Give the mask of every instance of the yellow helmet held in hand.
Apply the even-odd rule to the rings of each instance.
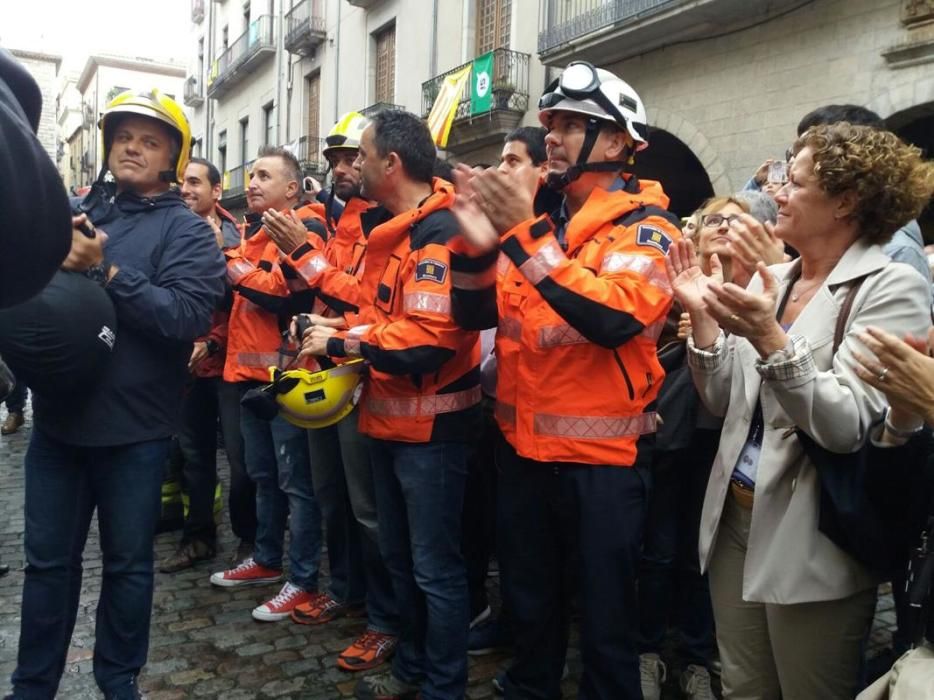
[[[365,368],[364,360],[358,359],[329,369],[312,372],[302,369],[287,370],[283,372],[270,366],[270,375],[276,387],[276,399],[280,415],[289,422],[301,428],[324,428],[335,424],[349,414],[354,408],[357,389],[362,379]]]
[[[360,145],[361,135],[369,123],[368,119],[358,112],[350,112],[343,115],[331,130],[325,140],[326,148],[322,150],[323,157],[328,158],[331,153],[340,149],[358,149]]]
[[[178,137],[179,151],[172,170],[163,174],[163,179],[181,183],[188,163],[191,146],[191,132],[189,123],[182,109],[177,102],[154,88],[149,92],[136,92],[129,90],[120,93],[109,102],[104,111],[98,125],[101,130],[102,153],[104,166],[107,167],[110,147],[113,139],[113,130],[119,116],[133,114],[153,118],[167,125]]]

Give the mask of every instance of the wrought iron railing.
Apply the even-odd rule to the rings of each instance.
[[[231,169],[225,173],[223,197],[227,198],[243,194],[249,182],[249,173],[254,161],[249,162]]]
[[[491,111],[502,110],[525,112],[528,108],[529,84],[529,54],[500,48],[493,51],[493,73],[491,77],[491,88],[492,94]],[[427,117],[446,77],[461,70],[473,62],[469,62],[451,69],[422,84],[422,114]],[[463,89],[455,115],[455,121],[475,115],[471,115],[471,81],[468,80]]]
[[[322,151],[326,148],[326,142],[324,138],[302,136],[290,149],[299,161],[304,169],[320,173],[327,169],[327,163]]]
[[[360,114],[366,117],[371,117],[377,113],[386,110],[392,110],[405,111],[405,106],[384,102],[378,102],[368,106],[360,111]]]
[[[247,30],[230,45],[212,64],[210,85],[214,90],[218,87],[238,68],[249,61],[255,55],[264,49],[275,50],[274,22],[272,16],[262,15],[250,24]]]
[[[305,35],[318,34],[324,34],[326,30],[324,15],[324,5],[323,0],[302,0],[285,15],[285,31],[284,44],[288,47],[302,40]]]
[[[627,20],[635,19],[641,15],[652,13],[681,0],[543,0],[540,7],[540,29],[538,41],[538,53],[544,53],[557,48],[577,38]]]
[[[183,89],[183,100],[185,104],[191,106],[200,104],[204,98],[201,75],[191,75],[185,81]]]

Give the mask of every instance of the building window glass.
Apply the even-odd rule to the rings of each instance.
[[[375,102],[394,103],[395,62],[395,25],[393,24],[374,35],[376,45]]]

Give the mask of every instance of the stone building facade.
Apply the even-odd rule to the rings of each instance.
[[[27,50],[14,49],[10,51],[16,59],[23,64],[39,85],[42,96],[43,106],[37,135],[40,142],[54,163],[58,159],[57,114],[56,115],[58,74],[62,60],[60,56]]]
[[[781,158],[794,137],[796,123],[809,110],[828,103],[857,103],[878,111],[892,129],[930,153],[934,136],[934,0],[325,0],[249,0],[245,3],[192,0],[192,52],[185,92],[202,154],[223,164],[232,204],[241,201],[249,164],[260,144],[292,144],[309,173],[322,175],[321,140],[342,112],[398,106],[426,116],[443,76],[491,49],[494,54],[493,105],[489,112],[471,115],[465,94],[444,156],[456,161],[495,163],[505,134],[517,125],[537,124],[536,103],[546,84],[571,60],[584,59],[616,72],[635,87],[647,105],[653,144],[636,162],[638,174],[662,180],[677,214],[686,215],[708,196],[737,191],[766,158]],[[931,236],[930,215],[921,221]]]

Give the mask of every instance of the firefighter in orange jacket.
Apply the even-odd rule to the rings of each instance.
[[[516,625],[516,657],[502,679],[506,697],[558,698],[568,636],[569,591],[561,575],[572,548],[578,552],[583,670],[578,698],[587,700],[640,698],[636,583],[646,498],[646,483],[656,422],[652,406],[664,373],[656,358],[656,342],[672,300],[663,263],[668,246],[679,235],[675,217],[665,210],[668,201],[657,182],[642,182],[624,171],[633,154],[649,145],[645,109],[634,89],[614,75],[580,60],[571,64],[543,95],[539,104],[549,162],[546,184],[560,195],[557,208],[535,216],[531,197],[509,177],[493,171],[460,170],[457,214],[465,235],[452,262],[455,317],[467,327],[497,326],[497,419],[505,439],[499,447],[499,536],[505,596]]]
[[[293,610],[292,620],[301,624],[323,624],[366,606],[367,628],[337,658],[338,667],[347,671],[363,671],[381,664],[391,657],[396,645],[399,624],[391,580],[380,552],[372,467],[367,438],[358,432],[358,411],[357,407],[334,426],[308,430],[313,486],[321,508],[331,563],[329,590]],[[314,249],[288,263],[316,293],[314,322],[345,328],[355,324],[359,305],[359,287],[367,241],[362,229],[361,215],[376,204],[360,195],[360,173],[354,166],[362,132],[370,122],[356,112],[343,115],[328,135],[323,155],[328,161],[332,178],[332,197],[337,196],[346,203],[337,222],[329,217],[334,208],[327,206],[330,237],[323,251]]]
[[[224,381],[238,382],[242,393],[269,381],[269,367],[280,364],[280,348],[292,314],[312,308],[313,294],[285,262],[290,256],[299,257],[309,248],[322,248],[326,234],[321,204],[300,205],[302,176],[299,163],[291,153],[281,148],[263,147],[253,165],[246,199],[250,209],[240,249],[228,252],[228,278],[234,290],[234,300],[229,322]],[[240,412],[247,472],[256,485],[257,531],[253,555],[232,569],[213,574],[210,581],[216,586],[235,587],[277,582],[283,578],[284,533],[287,521],[290,531],[288,579],[278,594],[252,611],[253,618],[263,621],[286,620],[296,606],[317,596],[321,535],[321,514],[312,489],[306,432],[278,416],[267,422],[246,408]]]
[[[368,240],[359,292],[360,308],[358,324],[345,332],[317,325],[306,333],[303,353],[366,357],[370,366],[360,410],[359,430],[372,438],[372,457],[381,549],[392,579],[402,628],[391,672],[360,679],[355,692],[357,698],[410,698],[418,691],[427,700],[465,697],[467,674],[466,639],[468,623],[467,585],[461,550],[461,510],[466,472],[467,442],[474,436],[480,398],[478,333],[462,330],[452,319],[450,253],[447,244],[459,231],[450,209],[454,196],[450,184],[431,178],[436,150],[425,122],[407,112],[387,111],[376,114],[363,133],[356,166],[360,169],[363,195],[382,204],[360,216]]]

